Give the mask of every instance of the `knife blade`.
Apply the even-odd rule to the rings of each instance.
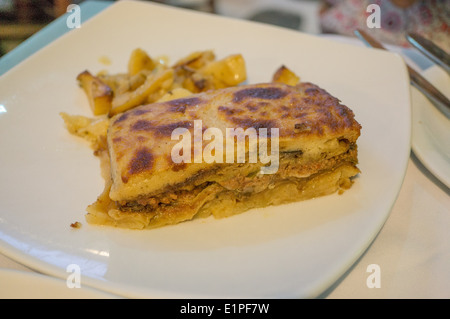
[[[405,62],[406,64],[410,79],[411,84],[415,87],[427,97],[432,103],[440,111],[448,118],[450,118],[450,102],[448,98],[444,95],[433,85]],[[356,36],[360,39],[367,45],[374,48],[385,50],[387,50],[384,46],[372,37],[362,30],[359,29],[354,32]]]
[[[442,49],[431,41],[416,33],[409,33],[405,36],[409,43],[421,52],[431,60],[435,63],[443,68],[447,72],[450,74],[450,55],[448,54]]]

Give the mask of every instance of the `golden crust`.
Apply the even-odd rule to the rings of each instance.
[[[174,163],[171,158],[171,150],[178,141],[171,139],[172,131],[177,128],[186,128],[192,133],[194,126],[194,120],[202,120],[202,131],[208,128],[218,128],[224,132],[228,128],[279,128],[279,152],[301,151],[305,155],[318,156],[336,148],[340,141],[353,145],[359,137],[361,126],[355,119],[352,111],[324,90],[311,83],[301,83],[293,87],[279,83],[260,84],[234,87],[192,95],[186,98],[142,106],[113,117],[108,133],[108,142],[111,159],[111,168],[112,184],[109,196],[114,201],[134,199],[163,190],[171,185],[177,185],[207,171],[216,169],[226,164],[191,163]]]

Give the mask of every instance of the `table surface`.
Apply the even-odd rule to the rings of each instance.
[[[396,202],[393,207],[390,216],[374,241],[367,250],[358,260],[336,283],[320,296],[320,298],[339,299],[356,298],[360,299],[373,298],[450,298],[450,190],[427,170],[411,151],[405,179]],[[64,16],[56,20],[0,59],[0,75],[6,72],[24,59],[66,32],[67,32]],[[87,20],[111,4],[107,1],[88,1],[82,3],[82,21]],[[27,272],[35,271],[0,253],[0,269],[9,269]],[[420,70],[430,66],[430,62],[416,57],[414,68]],[[380,285],[375,287],[370,286],[371,278],[374,274],[373,265],[377,267]]]

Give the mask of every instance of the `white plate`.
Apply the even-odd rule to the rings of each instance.
[[[8,269],[0,269],[0,276],[0,299],[84,299],[88,298],[103,299],[118,298],[107,293],[85,286],[80,281],[79,285],[70,277],[68,281],[57,278],[35,273],[19,271]]]
[[[0,78],[0,103],[6,109],[0,116],[0,228],[1,252],[22,263],[50,275],[66,279],[66,265],[79,264],[84,284],[128,297],[245,297],[302,298],[318,296],[341,276],[369,246],[383,225],[400,190],[410,153],[411,119],[409,83],[405,66],[399,55],[343,44],[285,29],[141,2],[120,1],[35,54]],[[213,49],[218,57],[241,52],[247,61],[248,83],[269,81],[278,66],[285,64],[306,80],[320,85],[352,108],[363,128],[359,143],[361,176],[346,193],[288,205],[255,210],[223,220],[205,219],[149,231],[134,231],[92,226],[84,222],[85,207],[96,200],[103,187],[98,160],[93,156],[87,144],[68,134],[58,113],[64,111],[73,114],[90,114],[88,105],[75,80],[77,74],[85,68],[95,72],[105,68],[113,72],[123,71],[132,49],[141,47],[154,56],[165,54],[173,61],[195,50]],[[81,229],[72,229],[68,226],[76,220],[84,223]],[[106,66],[99,62],[105,55],[113,62]]]
[[[412,148],[415,154],[428,170],[440,180],[444,184],[450,188],[450,120],[435,107],[430,102],[424,95],[420,93],[417,89],[412,88],[412,104],[413,108],[412,117],[413,122],[412,127]],[[436,86],[445,95],[450,98],[450,76],[443,70],[437,66],[433,66],[423,72],[423,76]]]

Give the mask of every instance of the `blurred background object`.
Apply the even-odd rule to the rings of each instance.
[[[320,32],[318,21],[319,0],[153,0],[149,1],[221,15],[267,23],[311,33],[316,33]],[[78,4],[85,1],[55,0],[0,0],[0,56],[10,51],[23,41],[55,19],[66,13],[68,4]]]
[[[406,37],[407,32],[415,32],[433,41],[446,51],[450,51],[450,0],[332,0],[323,0],[321,5],[320,14],[320,23],[322,32],[339,34],[348,36],[352,36],[355,29],[363,29],[378,41],[403,47],[410,47]],[[380,28],[369,28],[367,24],[367,20],[374,11],[368,10],[368,6],[375,3],[379,8],[379,12]]]
[[[77,1],[63,0],[0,0],[0,56],[10,51],[23,41],[41,29],[49,23],[66,12],[66,6]]]
[[[221,15],[265,23],[271,24],[297,30],[308,33],[315,34],[321,33],[318,16],[321,0],[215,0],[216,4],[216,12]]]
[[[209,12],[212,13],[216,13],[215,8],[215,0],[153,0],[153,2],[156,2],[169,5],[174,6],[190,9],[201,11]]]
[[[406,47],[409,46],[405,38],[405,32],[416,32],[436,42],[440,47],[446,51],[450,50],[450,0],[141,0],[207,12],[219,15],[271,24],[312,34],[330,33],[347,36],[354,36],[353,31],[357,28],[364,29],[379,41]],[[55,19],[66,13],[68,4],[80,4],[83,0],[72,1],[68,0],[0,0],[0,56],[11,50],[23,41]],[[368,28],[367,21],[370,14],[367,10],[369,4],[377,4],[380,8],[381,29]]]

